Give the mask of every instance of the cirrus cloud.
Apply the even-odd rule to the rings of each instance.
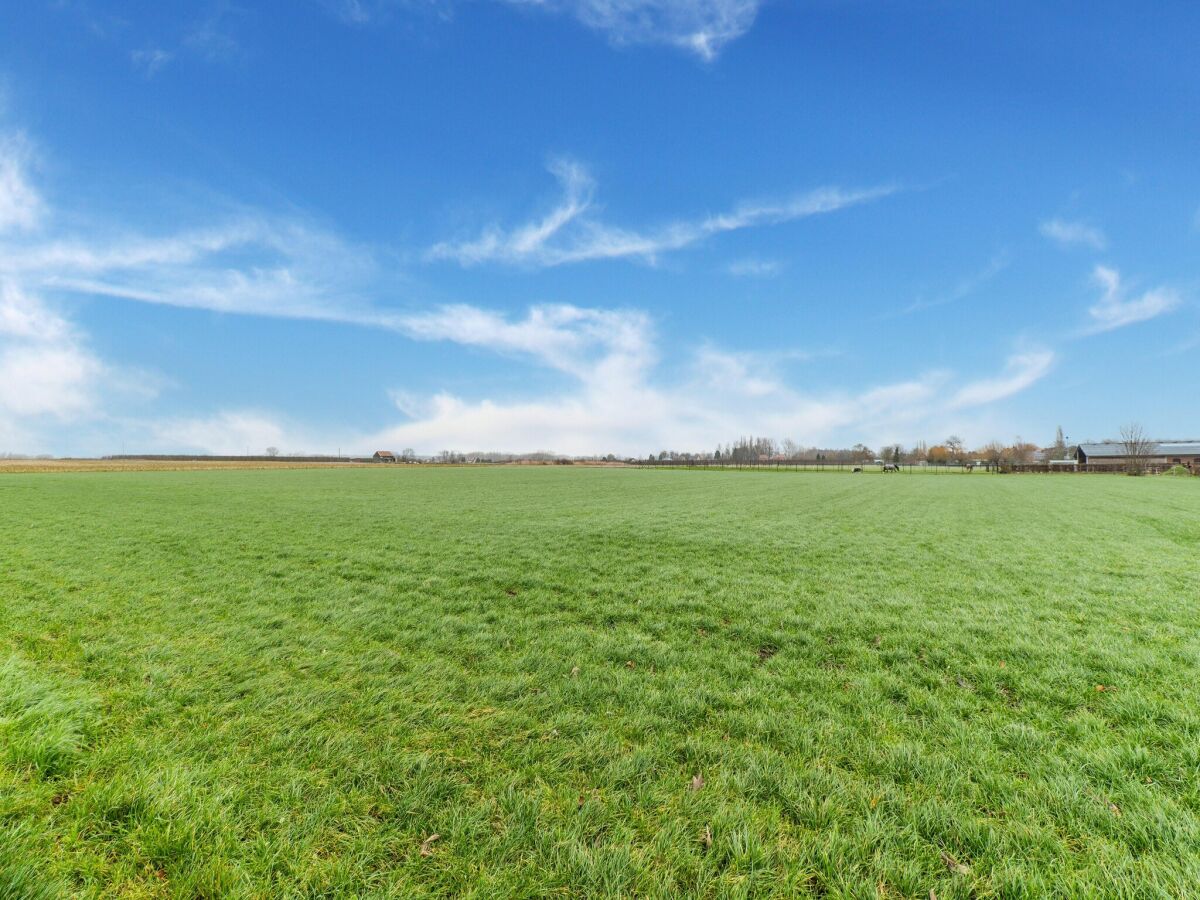
[[[706,61],[714,60],[725,45],[745,34],[753,26],[763,0],[504,0],[513,5],[570,15],[586,26],[602,33],[615,45],[656,44],[672,46],[692,53]]]
[[[1042,222],[1038,229],[1042,235],[1064,247],[1077,246],[1084,246],[1096,250],[1105,250],[1108,246],[1108,239],[1102,230],[1097,227],[1081,222],[1073,222],[1060,219],[1053,219]]]
[[[595,216],[595,183],[587,168],[574,160],[560,159],[552,161],[549,168],[562,187],[562,199],[546,215],[515,227],[489,226],[478,237],[436,243],[425,252],[428,261],[451,260],[465,267],[486,263],[536,267],[550,267],[595,260],[633,258],[653,264],[664,254],[689,247],[715,235],[757,227],[775,225],[828,213],[876,200],[897,192],[899,188],[893,185],[858,188],[824,187],[774,201],[744,202],[725,212],[671,222],[646,229],[608,225]]]
[[[1129,297],[1123,288],[1120,273],[1115,269],[1098,264],[1093,271],[1093,279],[1102,289],[1102,299],[1088,310],[1091,322],[1087,333],[1096,333],[1109,331],[1152,319],[1172,311],[1180,305],[1181,299],[1176,291],[1167,287],[1160,287],[1146,291],[1136,297]]]

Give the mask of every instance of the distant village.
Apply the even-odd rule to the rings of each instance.
[[[412,451],[377,451],[371,459],[386,463],[417,463],[483,464],[492,463],[568,464],[576,462],[658,465],[752,466],[756,465],[882,467],[951,467],[1005,471],[1122,471],[1154,473],[1173,469],[1200,475],[1200,440],[1148,440],[1138,426],[1127,426],[1118,439],[1069,443],[1060,426],[1052,444],[1044,447],[1018,438],[1010,444],[994,441],[973,449],[955,434],[935,445],[922,441],[908,448],[895,443],[875,449],[860,443],[848,448],[806,447],[793,441],[749,436],[705,452],[659,450],[642,457],[619,457],[613,454],[582,457],[565,457],[549,452],[522,454],[477,451],[468,453],[445,451],[433,457],[419,457]]]
[[[825,463],[851,465],[955,466],[968,468],[1013,469],[1159,470],[1177,466],[1200,474],[1200,439],[1178,440],[1148,439],[1138,426],[1127,426],[1121,438],[1070,444],[1059,427],[1053,445],[1043,446],[1017,439],[1011,444],[995,441],[973,448],[955,435],[936,445],[921,441],[908,448],[898,444],[885,445],[877,449],[860,444],[847,448],[828,448],[802,447],[791,441],[778,442],[767,438],[745,438],[707,453],[695,454],[661,451],[648,457],[653,461],[707,460],[739,464],[768,463]]]

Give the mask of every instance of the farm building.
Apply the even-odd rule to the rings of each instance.
[[[397,459],[395,455],[392,451],[382,450],[377,450],[373,455],[373,459],[378,462],[389,463],[396,463]]]
[[[1152,466],[1182,465],[1200,472],[1200,441],[1162,441],[1153,442],[1148,454],[1142,461],[1145,465]],[[1079,444],[1075,450],[1075,459],[1077,463],[1094,467],[1099,466],[1109,466],[1115,469],[1126,467],[1130,461],[1125,443],[1117,441],[1107,441],[1101,443]]]

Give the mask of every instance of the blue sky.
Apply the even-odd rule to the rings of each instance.
[[[1200,54],[1200,6],[1191,2],[977,2],[878,0],[322,0],[172,4],[29,0],[0,10],[0,451],[75,454],[202,451],[369,452],[377,448],[643,453],[664,449],[705,449],[750,433],[824,446],[965,439],[1049,442],[1058,424],[1075,440],[1113,436],[1129,420],[1164,438],[1200,436]]]

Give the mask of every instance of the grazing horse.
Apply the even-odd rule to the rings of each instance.
[[[884,473],[893,472],[899,472],[900,470],[899,465],[894,463],[888,463],[883,465],[882,470]]]

